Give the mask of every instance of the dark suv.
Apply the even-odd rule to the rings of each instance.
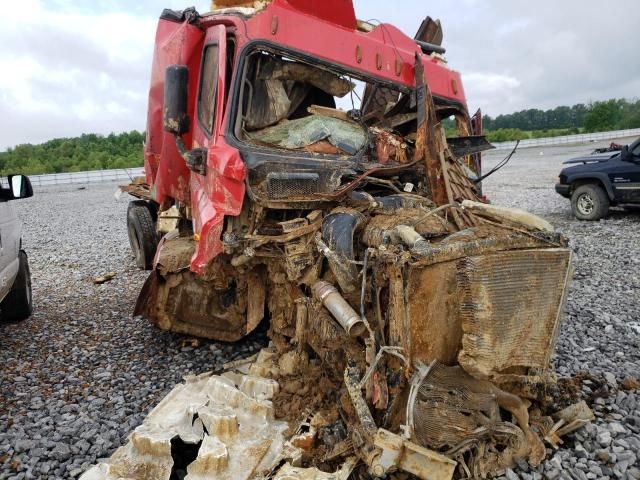
[[[640,138],[631,144],[623,147],[621,151],[609,151],[576,158],[563,162],[565,164],[578,164],[563,169],[560,173],[559,182],[555,187],[557,193],[571,200],[572,211],[577,219],[584,220],[598,220],[606,215],[611,205],[640,205]]]

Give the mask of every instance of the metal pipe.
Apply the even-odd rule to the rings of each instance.
[[[366,325],[360,316],[342,296],[333,285],[325,281],[320,280],[313,285],[312,290],[314,294],[322,303],[344,329],[350,337],[357,337],[363,335],[366,330]]]
[[[428,241],[423,238],[413,227],[405,225],[399,225],[395,227],[394,232],[401,240],[404,244],[413,250],[420,251],[427,249],[430,249],[430,245]]]
[[[415,41],[420,47],[425,54],[430,54],[434,52],[440,54],[444,54],[446,53],[446,49],[444,47],[427,42],[426,42],[419,40],[415,40]]]

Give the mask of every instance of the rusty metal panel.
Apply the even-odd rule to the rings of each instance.
[[[429,480],[449,480],[453,477],[457,464],[452,459],[407,440],[402,437],[384,429],[380,428],[376,434],[374,445],[382,451],[374,462],[371,469],[375,477],[382,477],[396,468],[411,473],[420,479]]]
[[[406,306],[404,285],[402,267],[394,264],[388,266],[387,273],[389,280],[389,301],[388,308],[389,330],[389,344],[402,347],[406,351],[410,351],[410,337],[408,334],[408,316]]]
[[[442,364],[451,365],[456,363],[462,336],[462,328],[459,321],[458,306],[458,298],[456,294],[456,261],[434,264],[428,268],[410,267],[407,283],[407,290],[410,301],[408,307],[410,322],[410,329],[406,336],[412,339],[410,357],[413,362],[429,363],[436,358]]]
[[[237,341],[257,327],[264,315],[264,307],[266,299],[266,289],[263,270],[259,268],[247,273],[239,273],[231,264],[227,255],[219,256],[210,266],[205,276],[197,276],[188,270],[189,260],[194,250],[194,241],[189,237],[178,237],[163,241],[159,248],[156,268],[145,283],[138,300],[134,314],[143,315],[162,329],[224,341]]]

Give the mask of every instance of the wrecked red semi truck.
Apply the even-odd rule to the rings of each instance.
[[[414,39],[390,25],[357,21],[351,0],[242,2],[224,0],[203,16],[192,10],[163,12],[157,30],[144,152],[146,178],[122,188],[137,199],[128,210],[129,236],[139,266],[152,269],[134,310],[164,329],[225,341],[238,341],[267,319],[270,344],[253,359],[227,366],[224,371],[189,379],[163,400],[111,459],[86,473],[84,478],[301,478],[318,479],[487,477],[503,470],[522,458],[536,465],[545,457],[545,442],[557,447],[560,437],[586,422],[591,414],[583,403],[570,406],[554,403],[558,388],[551,364],[569,278],[570,254],[566,239],[540,218],[521,211],[488,205],[482,196],[480,152],[491,147],[482,136],[481,115],[469,116],[460,75],[446,66],[440,23],[427,17]],[[453,117],[457,135],[446,136],[443,122]]]

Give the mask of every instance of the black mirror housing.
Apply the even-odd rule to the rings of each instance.
[[[626,145],[622,148],[621,153],[621,160],[626,161],[632,161],[633,157],[629,149],[629,145]]]
[[[179,136],[183,135],[189,131],[188,102],[188,85],[189,75],[187,66],[183,65],[172,65],[166,68],[164,88],[163,128],[167,132]]]
[[[33,191],[31,183],[28,177],[24,175],[9,175],[8,178],[9,186],[13,199],[17,199],[28,198],[33,196]]]

